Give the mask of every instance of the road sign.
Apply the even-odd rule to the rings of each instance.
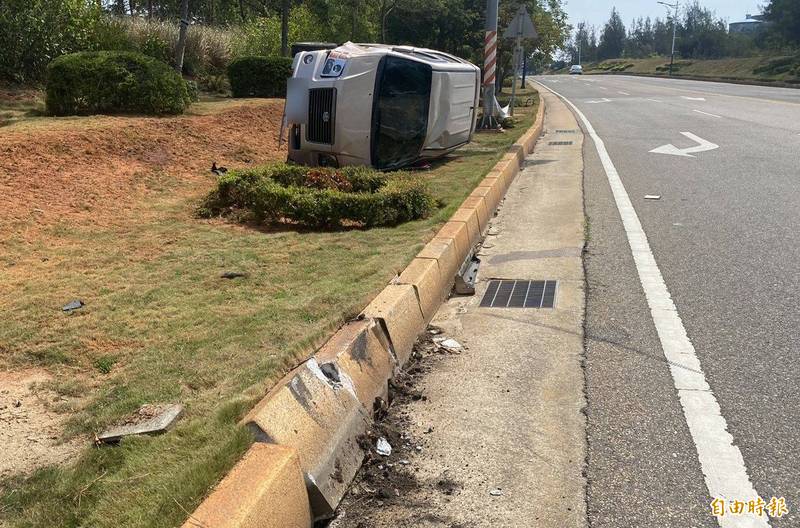
[[[509,25],[503,35],[504,38],[538,38],[538,33],[535,28],[532,20],[524,5],[519,8],[515,17]]]
[[[516,39],[513,59],[512,64],[512,95],[510,103],[510,115],[514,116],[514,111],[516,91],[516,79],[519,68],[519,64],[524,55],[524,50],[522,46],[522,38],[530,38],[534,39],[538,38],[538,34],[528,13],[526,7],[523,5],[519,7],[516,15],[504,33],[504,38],[512,38]]]

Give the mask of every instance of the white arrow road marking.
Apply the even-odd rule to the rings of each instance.
[[[721,118],[722,116],[698,110],[695,109],[694,112],[709,116],[717,118]]]
[[[629,96],[630,94],[626,92],[621,91],[617,92],[622,95]]]
[[[613,100],[606,98],[601,98],[603,99],[595,100],[590,100],[584,101],[588,104],[593,104],[610,102]]]
[[[691,154],[713,150],[719,148],[719,145],[710,142],[695,135],[690,132],[681,132],[682,135],[698,143],[698,145],[696,146],[683,149],[680,149],[671,144],[664,145],[651,150],[649,152],[654,153],[667,154],[686,157],[696,157]]]
[[[686,100],[697,101],[706,101],[706,99],[702,97],[696,97],[682,96],[680,97]]]
[[[755,500],[758,494],[750,480],[743,457],[731,434],[718,402],[707,381],[696,351],[686,331],[652,251],[645,232],[620,176],[602,140],[586,117],[573,103],[554,91],[550,90],[568,104],[580,119],[595,145],[620,215],[639,277],[662,348],[666,360],[668,364],[689,431],[696,448],[700,465],[710,497],[728,500]],[[721,528],[770,528],[769,517],[746,513],[739,516],[727,515],[715,518]],[[693,134],[684,133],[688,138]]]

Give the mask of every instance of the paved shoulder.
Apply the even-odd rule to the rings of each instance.
[[[510,188],[483,247],[476,296],[450,299],[432,322],[467,348],[458,354],[447,355],[422,377],[419,388],[424,396],[404,409],[411,428],[409,437],[425,439],[421,454],[409,460],[418,489],[398,490],[399,498],[383,501],[379,508],[359,506],[356,499],[344,506],[344,514],[336,526],[402,526],[582,528],[586,525],[584,464],[585,458],[585,428],[582,360],[584,311],[582,173],[582,135],[572,115],[557,98],[546,94],[545,135]],[[487,291],[494,303],[482,302]],[[503,286],[496,285],[499,279],[510,281]]]

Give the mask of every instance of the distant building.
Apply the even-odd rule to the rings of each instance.
[[[764,19],[764,15],[755,15],[747,14],[744,21],[735,22],[729,23],[729,33],[751,34],[755,34],[762,30],[768,23]]]

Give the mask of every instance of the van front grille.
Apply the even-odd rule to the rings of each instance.
[[[336,93],[335,88],[316,88],[309,90],[309,103],[307,133],[307,140],[310,142],[326,144],[333,144],[334,140],[335,104]]]

